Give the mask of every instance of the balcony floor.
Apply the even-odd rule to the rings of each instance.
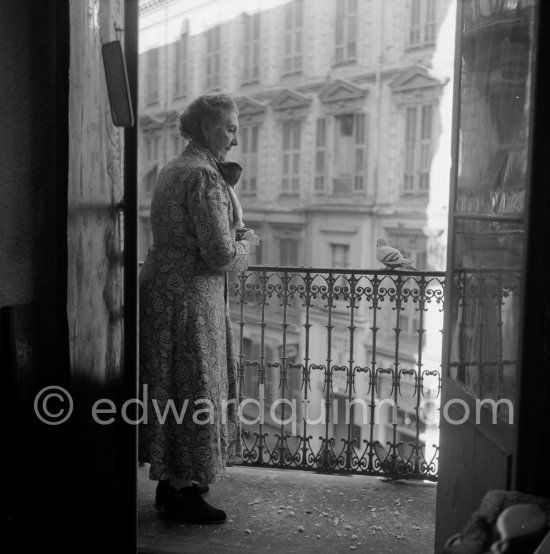
[[[156,483],[148,480],[148,467],[138,467],[138,536],[139,552],[153,554],[175,553],[196,554],[208,552],[215,554],[254,552],[281,554],[336,553],[354,551],[362,553],[383,554],[390,553],[433,554],[436,485],[425,482],[384,482],[378,477],[328,475],[309,472],[236,466],[228,468],[227,476],[211,487],[209,498],[211,503],[227,511],[228,521],[222,525],[193,525],[164,520],[160,511],[154,507],[154,494]]]

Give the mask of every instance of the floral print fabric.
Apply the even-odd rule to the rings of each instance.
[[[246,269],[251,248],[247,241],[235,242],[235,221],[227,183],[223,180],[214,158],[206,149],[191,143],[180,156],[169,161],[159,175],[151,203],[151,219],[153,242],[139,275],[140,306],[139,339],[140,392],[147,407],[139,432],[139,460],[150,464],[150,479],[179,478],[209,483],[222,473],[227,464],[240,462],[241,444],[237,405],[237,367],[227,300],[226,272]]]

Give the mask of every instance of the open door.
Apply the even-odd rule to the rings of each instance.
[[[538,3],[534,0],[465,0],[458,3],[452,184],[450,205],[445,325],[441,409],[441,430],[435,552],[440,552],[445,540],[461,530],[485,493],[491,489],[509,489],[514,486],[517,457],[520,378],[521,345],[528,204],[530,183],[535,42]]]

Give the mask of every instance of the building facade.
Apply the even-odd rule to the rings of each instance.
[[[243,204],[245,225],[254,228],[262,240],[253,264],[346,269],[379,269],[375,247],[378,237],[410,256],[419,270],[444,270],[449,181],[455,0],[314,0],[209,2],[168,0],[149,0],[140,4],[140,114],[139,118],[140,258],[144,257],[152,238],[149,223],[150,198],[160,167],[184,148],[184,139],[177,134],[177,117],[191,99],[205,92],[224,92],[235,98],[239,107],[239,145],[230,155],[245,168],[236,190]],[[283,341],[275,309],[264,327],[244,326],[243,359],[280,360],[282,343],[291,347],[294,361],[304,359],[303,316],[298,308],[290,313]],[[370,357],[368,307],[362,307],[357,314],[352,342],[345,309],[335,311],[328,364],[368,366]],[[415,364],[417,314],[412,303],[399,315],[402,332],[401,362],[408,367]],[[379,364],[393,364],[392,312],[381,315],[389,330],[384,354],[384,338],[379,346]],[[326,344],[326,316],[321,308],[313,316],[312,340]],[[440,369],[440,321],[436,317],[431,358],[423,361]],[[253,397],[259,379],[250,367],[245,393]],[[266,375],[267,389],[276,390],[279,377],[276,369]],[[289,389],[300,396],[300,375],[291,376]],[[323,396],[321,377],[313,385],[312,398]],[[356,396],[366,395],[368,384],[358,382]],[[333,385],[344,395],[345,376]],[[413,408],[402,405],[404,420]],[[383,441],[386,430],[381,424],[378,437]]]

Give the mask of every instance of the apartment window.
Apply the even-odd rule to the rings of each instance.
[[[285,6],[284,66],[284,73],[297,73],[302,71],[303,41],[304,4],[303,0],[293,0]]]
[[[144,166],[144,187],[146,195],[150,195],[154,188],[158,173],[158,165],[160,153],[160,135],[155,132],[150,132],[144,136],[143,153],[145,163]]]
[[[244,15],[244,26],[244,74],[243,76],[244,82],[253,82],[259,80],[260,36],[260,12],[253,15]]]
[[[153,192],[156,182],[158,175],[158,168],[157,164],[154,164],[145,175],[145,191],[148,196]]]
[[[243,347],[244,381],[241,393],[243,398],[258,398],[260,393],[260,372],[259,364],[261,363],[262,345],[258,342],[253,342],[250,338],[243,337]],[[277,398],[278,382],[279,380],[275,368],[267,368],[267,362],[273,362],[276,352],[272,347],[264,343],[263,349],[264,361],[264,367],[266,367],[264,386],[264,391],[266,402],[272,401]],[[257,366],[247,366],[246,362],[257,362]],[[255,416],[249,415],[249,419],[254,419],[258,415],[256,411]],[[253,410],[258,410],[254,407]]]
[[[409,338],[418,338],[418,332],[421,328],[420,323],[420,314],[417,304],[411,303],[411,299],[407,302],[402,304],[399,319],[399,328],[402,334]],[[422,334],[422,346],[426,345],[425,344],[426,335]]]
[[[316,126],[316,135],[315,166],[315,192],[319,193],[325,191],[326,152],[326,118],[318,118]]]
[[[182,151],[184,147],[184,140],[182,136],[178,134],[171,134],[171,140],[170,157],[174,157],[179,155]]]
[[[145,57],[146,61],[146,68],[145,72],[146,84],[145,88],[146,94],[146,104],[152,104],[158,102],[158,98],[159,94],[158,85],[159,78],[158,74],[159,64],[159,48],[148,50]]]
[[[279,239],[279,264],[283,266],[294,266],[298,265],[298,241],[295,239]]]
[[[258,165],[258,143],[259,125],[253,125],[242,127],[239,132],[240,136],[239,140],[241,151],[241,162],[243,166],[243,171],[240,183],[240,193],[244,195],[257,195]]]
[[[265,383],[266,412],[270,411],[272,404],[281,396],[280,383],[280,371],[277,367],[266,367]],[[267,362],[273,362],[277,361],[278,353],[276,346],[272,347],[266,344],[264,348],[266,360],[266,366],[267,366]]]
[[[349,338],[333,337],[333,347],[332,354],[334,363],[339,366],[345,365],[348,361],[350,357],[353,357],[353,353],[351,353],[351,343]]]
[[[247,361],[251,362],[255,361],[259,363],[260,351],[260,345],[247,338],[243,338],[243,348],[242,352],[243,356],[244,374],[244,382],[241,391],[242,398],[257,398],[259,386],[259,374],[258,367],[252,366],[247,366]]]
[[[288,120],[283,122],[283,139],[282,152],[283,156],[282,165],[282,193],[291,194],[297,194],[299,190],[300,158],[301,128],[301,121]]]
[[[435,12],[436,0],[425,0],[426,8],[425,12],[424,27],[424,41],[428,43],[435,42],[436,19],[435,17],[436,13]]]
[[[425,239],[421,236],[415,236],[408,239],[402,238],[394,238],[394,240],[389,239],[402,254],[411,260],[415,268],[421,271],[426,270],[427,256]],[[421,327],[420,322],[420,315],[419,304],[413,301],[412,297],[402,298],[399,315],[399,327],[404,336],[418,340],[418,331]],[[415,286],[412,278],[406,285],[407,288]],[[425,345],[426,335],[422,335],[422,345]]]
[[[287,366],[287,381],[285,384],[284,397],[288,399],[296,401],[296,414],[298,417],[301,412],[302,389],[302,373],[299,368],[289,367],[288,364],[294,364],[298,362],[299,350],[299,343],[286,343],[285,351]],[[279,378],[272,389],[275,393],[271,398],[272,402],[282,397],[283,389],[279,371]],[[282,404],[279,405],[275,412],[281,420],[282,412]],[[278,350],[279,359],[283,357],[283,349],[281,344]],[[288,418],[288,407],[284,410]]]
[[[253,250],[253,260],[254,260],[252,265],[259,265],[263,263],[263,244],[260,240],[260,242]]]
[[[349,262],[350,246],[347,244],[331,244],[332,268],[337,269],[344,269],[349,267]],[[346,277],[341,276],[336,279],[335,285],[342,288],[349,286]]]
[[[410,15],[409,42],[409,46],[418,46],[426,44],[435,42],[436,17],[436,0],[412,0]]]
[[[365,162],[365,114],[360,113],[355,115],[355,159],[354,182],[353,186],[355,192],[362,192],[364,188]]]
[[[221,66],[221,26],[217,26],[207,30],[206,35],[206,89],[215,89],[220,87],[221,80],[220,76]]]
[[[365,185],[366,163],[365,149],[366,147],[365,114],[361,113],[339,115],[335,117],[335,155],[333,193],[340,193],[363,192]]]
[[[339,444],[343,444],[341,440],[347,439],[348,435],[348,430],[351,431],[351,439],[356,441],[354,447],[358,449],[362,448],[361,443],[361,426],[354,423],[356,416],[356,408],[359,412],[359,422],[363,417],[363,409],[360,405],[352,404],[348,407],[347,401],[348,401],[345,391],[345,385],[339,392],[334,394],[334,404],[333,408],[334,418],[332,435]]]
[[[426,270],[427,268],[427,252],[425,251],[417,251],[414,256],[415,264],[416,269],[421,270]]]
[[[151,134],[144,138],[145,148],[145,157],[148,162],[156,162],[159,158],[159,154],[160,136]]]
[[[187,93],[187,76],[188,54],[188,34],[186,33],[181,35],[180,39],[174,45],[175,52],[174,53],[174,89],[173,93],[175,98],[184,97]]]
[[[423,194],[429,192],[429,177],[432,154],[432,144],[433,106],[430,104],[419,106],[406,107],[405,137],[405,167],[403,188],[405,193],[419,193]]]
[[[331,244],[332,262],[332,267],[344,269],[349,267],[349,258],[350,246],[347,244]]]
[[[335,44],[335,62],[340,63],[344,62],[355,61],[357,57],[357,0],[338,0],[337,5]]]

